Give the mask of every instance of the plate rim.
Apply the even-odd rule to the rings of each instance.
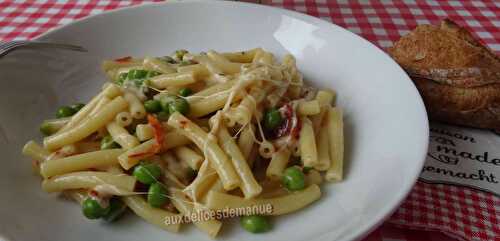
[[[105,11],[93,15],[89,15],[66,24],[55,27],[33,38],[32,40],[43,40],[58,32],[75,25],[84,23],[93,18],[109,15],[141,8],[148,8],[157,5],[166,6],[191,4],[230,5],[242,7],[247,7],[264,8],[277,13],[282,13],[288,16],[302,19],[314,24],[318,24],[330,28],[336,28],[346,33],[352,37],[357,38],[371,47],[376,49],[384,58],[388,58],[390,62],[402,72],[406,79],[400,81],[407,81],[411,88],[413,93],[416,94],[415,105],[419,107],[414,112],[421,112],[421,127],[424,136],[421,150],[415,153],[420,153],[420,161],[415,169],[408,185],[404,186],[398,194],[393,196],[392,205],[386,205],[368,220],[364,222],[356,231],[345,234],[345,239],[339,241],[349,241],[360,240],[364,238],[381,225],[399,208],[417,182],[422,168],[424,166],[427,154],[429,142],[429,124],[427,111],[422,98],[416,86],[407,74],[386,52],[376,45],[361,36],[350,31],[341,26],[323,19],[293,10],[266,5],[254,3],[231,1],[176,0],[165,2],[155,2],[139,4]],[[314,240],[330,236],[328,231],[315,236]]]

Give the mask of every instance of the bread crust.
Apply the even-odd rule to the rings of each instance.
[[[444,19],[439,26],[427,25],[421,25],[407,35],[403,37],[392,47],[388,49],[389,54],[402,66],[412,79],[422,95],[428,112],[431,119],[456,124],[482,128],[489,128],[500,130],[500,58],[493,51],[476,39],[466,30],[449,19]]]

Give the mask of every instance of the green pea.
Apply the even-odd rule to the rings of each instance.
[[[185,99],[181,98],[176,98],[175,100],[168,105],[169,113],[179,112],[180,113],[184,115],[188,113],[190,108],[189,104]]]
[[[161,121],[168,121],[169,117],[170,117],[170,113],[167,111],[161,111],[157,113],[157,118]]]
[[[101,148],[102,150],[107,149],[111,149],[120,148],[120,147],[116,142],[115,143],[113,139],[109,134],[101,139]]]
[[[241,218],[240,223],[243,228],[249,232],[254,233],[260,233],[265,232],[271,229],[271,225],[265,217],[256,215],[252,215],[250,216],[245,216]]]
[[[70,106],[73,110],[75,114],[76,113],[86,105],[82,103],[77,103]]]
[[[169,105],[173,102],[174,102],[177,97],[174,95],[163,95],[165,96],[161,96],[161,98],[159,100],[163,111],[168,112],[169,112]]]
[[[180,60],[182,60],[184,55],[188,53],[188,51],[183,49],[179,49],[181,50],[176,50],[175,52],[175,56]]]
[[[150,113],[156,113],[161,111],[162,110],[161,106],[160,101],[156,100],[148,100],[144,102],[144,106],[146,111]]]
[[[161,183],[157,182],[156,182],[149,187],[147,198],[148,203],[153,207],[154,207],[158,208],[163,206],[168,201],[167,192],[165,188],[163,187]]]
[[[56,117],[59,118],[69,117],[73,115],[75,113],[73,109],[71,107],[67,106],[63,106],[59,108],[56,113]]]
[[[192,94],[192,90],[189,88],[183,88],[179,90],[179,95],[185,97],[186,97]]]
[[[82,206],[82,211],[85,217],[89,218],[90,219],[97,219],[101,217],[107,213],[109,209],[101,207],[101,205],[95,200],[91,198],[88,198],[83,201]]]
[[[285,170],[282,177],[282,182],[287,189],[293,191],[300,190],[304,189],[305,185],[305,178],[303,173],[298,167],[294,166],[293,166],[286,169]]]
[[[272,130],[279,126],[282,123],[283,119],[281,115],[280,111],[275,108],[272,108],[265,113],[264,120],[264,127],[269,130]]]
[[[140,164],[142,165],[138,165],[134,168],[133,175],[138,181],[144,184],[151,184],[155,183],[159,179],[161,174],[161,170],[159,166],[155,164]]]
[[[118,79],[116,81],[117,84],[122,85],[123,85],[124,81],[127,79],[128,73],[129,72],[127,72],[119,74]]]
[[[147,85],[145,86],[149,85],[149,79],[145,79],[143,78],[141,79],[133,79],[132,81],[137,88],[139,88],[144,85]]]
[[[127,77],[129,80],[136,79],[142,79],[146,77],[148,73],[148,71],[140,69],[134,69],[129,71]]]
[[[46,136],[52,135],[55,131],[50,123],[44,121],[40,126],[40,132]]]
[[[109,208],[108,212],[105,213],[102,218],[106,221],[108,222],[112,222],[120,217],[125,211],[127,207],[126,206],[119,198],[114,197],[110,199]]]

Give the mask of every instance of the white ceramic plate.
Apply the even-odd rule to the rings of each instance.
[[[256,235],[250,234],[241,229],[236,222],[224,227],[218,240],[329,240],[344,241],[358,239],[382,222],[401,202],[413,185],[421,169],[428,142],[428,124],[425,109],[416,89],[406,74],[382,51],[363,39],[339,27],[315,18],[294,12],[264,6],[231,2],[173,2],[175,3],[147,5],[109,12],[79,21],[50,32],[38,39],[78,44],[90,50],[89,54],[24,50],[17,51],[0,60],[0,77],[3,86],[0,90],[0,150],[3,158],[0,173],[0,239],[17,240],[209,240],[205,235],[192,227],[184,227],[178,235],[161,230],[131,215],[111,225],[85,219],[75,204],[44,193],[40,189],[40,179],[31,173],[30,160],[20,155],[21,146],[29,139],[40,138],[38,127],[43,119],[52,117],[57,106],[78,101],[86,101],[98,91],[104,77],[99,68],[100,60],[125,56],[164,55],[182,47],[196,52],[211,49],[222,51],[250,49],[259,46],[278,54],[292,53],[297,59],[298,65],[308,82],[318,86],[334,88],[338,91],[338,105],[345,109],[346,164],[344,181],[337,184],[327,184],[322,187],[323,195],[320,200],[302,211],[273,219],[274,229],[268,233]]]

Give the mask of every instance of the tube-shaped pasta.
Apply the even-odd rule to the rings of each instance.
[[[324,131],[317,131],[316,138],[317,149],[318,155],[318,161],[314,166],[314,168],[320,171],[324,171],[328,169],[329,168],[331,163],[329,149],[330,151],[329,144],[329,136],[326,122],[322,122],[320,128]]]
[[[325,178],[328,181],[338,181],[342,180],[343,176],[343,154],[344,150],[343,137],[343,118],[342,111],[339,107],[331,108],[331,106],[328,110],[327,123],[327,127],[329,138],[329,151],[331,160],[331,164],[329,168],[326,173]]]
[[[331,90],[325,89],[321,90],[319,90],[316,96],[316,100],[319,102],[320,106],[330,106],[335,97],[335,92]]]
[[[103,127],[109,122],[114,119],[117,114],[127,108],[128,104],[121,96],[118,96],[109,103],[101,110],[92,117],[94,118],[88,118],[83,121],[77,126],[67,131],[61,133],[57,133],[44,139],[44,146],[49,150],[54,150],[65,145],[74,143],[83,139]]]
[[[219,178],[215,178],[217,179],[207,188],[207,192],[214,191],[212,192],[216,192],[225,193],[226,191],[224,188],[222,183]],[[195,202],[194,205],[195,209],[198,210],[205,210],[207,209],[204,205],[206,202],[207,195],[203,195],[205,196],[202,196],[201,201]]]
[[[127,150],[139,145],[139,143],[138,139],[134,136],[128,133],[126,129],[115,122],[110,122],[106,127],[108,132],[111,136],[113,140],[119,144],[123,149]]]
[[[302,89],[302,86],[294,85],[292,85],[288,88],[287,93],[287,94],[290,98],[295,99],[300,97]]]
[[[216,192],[225,193],[226,191],[224,188],[222,183],[219,178],[215,178],[217,179],[207,188],[207,192],[214,191],[212,192]],[[207,195],[203,195],[200,201],[194,202],[194,206],[195,210],[205,210],[207,209],[204,205],[206,202]]]
[[[231,104],[235,102],[240,100],[243,96],[244,89],[250,85],[255,83],[261,81],[262,78],[266,78],[268,77],[264,68],[257,68],[239,76],[234,85],[227,91],[220,92],[209,97],[204,99],[204,101],[200,101],[193,103],[190,107],[190,117],[200,117],[220,109],[224,107],[224,109],[228,108]]]
[[[85,172],[75,172],[57,176],[55,176],[49,179],[45,179],[42,183],[42,189],[47,192],[58,192],[69,189],[80,189],[84,188],[88,189],[97,187],[98,186],[107,186],[111,193],[117,195],[126,195],[133,192],[136,180],[134,177],[124,174],[113,174],[106,172],[83,171]]]
[[[23,154],[30,157],[31,158],[38,161],[43,162],[49,158],[50,154],[48,151],[31,139],[30,141],[25,144],[22,151]]]
[[[264,205],[270,205],[270,212],[266,212],[265,215],[281,215],[293,212],[301,209],[319,199],[321,195],[320,188],[316,185],[311,185],[303,190],[291,193],[284,196],[272,198],[265,198],[246,199],[241,197],[228,194],[210,191],[207,195],[206,207],[213,210],[221,210],[225,208],[233,209]]]
[[[225,72],[211,59],[207,57],[209,56],[203,55],[196,55],[198,56],[194,56],[193,59],[206,68],[212,74],[222,74]]]
[[[297,70],[295,57],[293,57],[293,55],[288,54],[284,56],[283,60],[282,65],[287,71],[289,75],[290,79],[289,80],[292,88],[293,87],[297,87],[298,92],[292,94],[296,94],[300,95],[301,90],[304,84],[303,79],[299,71]],[[300,97],[298,96],[293,96],[294,99]]]
[[[211,50],[207,52],[207,54],[208,58],[212,60],[224,73],[228,74],[232,74],[239,73],[241,68],[241,63],[237,63],[231,62],[222,55],[212,50]]]
[[[145,141],[150,139],[154,137],[154,130],[152,126],[148,124],[138,124],[136,127],[136,135],[140,142],[141,141]]]
[[[283,186],[281,180],[277,181],[278,180],[265,179],[260,183],[263,188],[263,192],[259,196],[259,198],[271,198],[288,195],[290,192],[287,188]]]
[[[258,51],[263,49],[260,48],[253,48],[255,49],[245,50],[247,51],[232,52],[222,53],[223,56],[229,60],[233,62],[244,63],[251,63],[254,58],[254,57],[257,52]]]
[[[240,103],[234,110],[230,115],[233,116],[229,118],[235,118],[235,122],[243,126],[248,124],[251,121],[252,115],[256,110],[256,107],[264,100],[267,93],[273,86],[271,85],[263,86],[256,86],[252,87],[248,95],[245,96]]]
[[[169,192],[172,196],[171,200],[173,204],[179,212],[183,215],[190,215],[196,211],[192,203],[185,195],[181,190],[174,188],[169,188]],[[210,219],[212,220],[205,220],[192,223],[201,230],[206,233],[213,239],[217,235],[219,231],[222,226],[222,222],[216,220]],[[204,215],[199,215],[202,217]]]
[[[261,142],[259,148],[259,153],[262,157],[267,158],[272,158],[273,155],[276,151],[274,145],[270,142],[266,140],[265,140]]]
[[[200,79],[208,77],[210,74],[210,73],[207,68],[200,64],[193,64],[195,65],[180,66],[177,68],[177,72],[182,73],[192,73],[193,75],[196,79]]]
[[[135,147],[131,149],[130,149],[118,156],[118,160],[121,166],[126,170],[127,170],[136,165],[141,159],[146,158],[153,156],[157,152],[154,152],[155,147],[157,144],[156,139],[151,139],[147,141],[146,141]]]
[[[163,89],[172,86],[183,86],[191,84],[196,82],[195,78],[193,73],[173,73],[169,74],[164,74],[156,76],[150,79],[150,82],[152,86],[159,89]]]
[[[116,84],[106,83],[108,84],[104,84],[102,90],[102,95],[107,97],[111,99],[113,99],[123,93],[120,87],[119,88]]]
[[[46,178],[56,175],[68,173],[70,172],[86,170],[90,168],[94,168],[102,166],[106,166],[118,163],[118,156],[125,151],[121,149],[110,149],[108,150],[104,150],[80,154],[67,157],[59,159],[48,160],[42,163],[40,168],[42,176]]]
[[[290,67],[295,67],[296,65],[296,61],[295,57],[291,54],[285,54],[285,56],[284,56],[282,61],[282,65]]]
[[[298,106],[297,107],[297,113],[300,115],[315,115],[320,113],[320,106],[318,101],[316,100],[313,100],[309,101],[299,102]]]
[[[215,141],[208,137],[208,134],[198,126],[178,112],[174,112],[170,117],[168,121],[169,125],[174,127],[196,144],[207,156],[206,157],[210,162],[212,167],[216,170],[219,177],[223,183],[226,190],[230,190],[238,186],[239,182],[239,179],[228,157]]]
[[[248,160],[254,144],[253,129],[252,124],[249,123],[248,126],[243,129],[238,139],[238,145],[246,161],[247,160]]]
[[[227,82],[213,85],[202,90],[192,95],[187,97],[188,102],[191,104],[198,101],[203,100],[207,97],[218,94],[221,92],[227,91],[228,92],[235,83],[235,81],[229,81]]]
[[[273,63],[275,59],[274,60],[274,55],[270,52],[264,51],[262,56],[259,57],[261,58],[256,61],[258,62],[271,65],[272,63],[273,65]]]
[[[319,171],[312,169],[313,170],[309,170],[305,175],[305,182],[306,186],[312,185],[314,184],[319,185],[323,182],[323,178]]]
[[[55,133],[58,131],[71,120],[71,117],[63,117],[65,118],[61,118],[44,120],[42,125],[48,125],[50,132],[51,133]]]
[[[269,93],[266,98],[270,107],[275,107],[280,103],[289,87],[289,83],[285,82],[278,82],[279,84],[276,89]]]
[[[199,169],[204,158],[196,152],[191,149],[191,148],[185,146],[181,146],[173,149],[174,152],[177,158],[181,161],[187,164],[188,166],[194,170],[198,170]]]
[[[163,209],[155,208],[151,207],[141,196],[137,195],[132,196],[122,197],[123,202],[136,214],[143,219],[148,222],[162,229],[172,232],[178,232],[179,228],[180,228],[180,224],[176,223],[177,224],[167,224],[167,218],[173,218],[178,215],[167,211]]]
[[[218,133],[218,137],[220,141],[222,148],[231,158],[232,163],[235,169],[237,174],[241,180],[240,187],[244,194],[245,198],[252,198],[258,195],[262,190],[262,188],[255,179],[251,170],[247,162],[236,143],[229,133],[225,126],[220,126]]]
[[[224,188],[222,183],[218,177],[212,184],[210,188],[209,187],[209,191],[212,191],[224,193],[226,190]],[[206,194],[203,199],[203,203],[206,203],[206,198],[205,200]]]
[[[83,153],[94,152],[100,150],[100,142],[96,141],[85,141],[81,142],[78,142],[74,144],[76,147],[79,153]]]
[[[103,96],[97,103],[95,107],[90,112],[86,118],[89,118],[99,111],[112,100],[106,96]]]
[[[201,166],[196,177],[183,191],[185,193],[191,197],[195,202],[201,198],[203,198],[206,193],[210,188],[214,182],[218,179],[216,171],[211,167],[210,161],[204,161]]]
[[[288,149],[284,148],[278,151],[279,152],[274,153],[268,166],[266,170],[266,176],[274,180],[279,180],[282,176],[282,174],[287,165],[288,164],[291,153]]]
[[[78,151],[76,145],[74,144],[70,144],[65,146],[64,146],[57,151],[56,153],[57,153],[61,156],[66,157],[64,156],[69,156],[73,155]]]
[[[325,89],[323,90],[319,90],[316,95],[316,98],[315,98],[318,102],[320,106],[320,113],[311,117],[312,124],[316,134],[318,134],[321,125],[324,119],[325,113],[326,113],[328,108],[332,102],[335,96],[335,92]]]
[[[141,119],[145,117],[146,115],[146,111],[144,107],[144,106],[140,100],[135,94],[128,92],[127,91],[124,95],[125,100],[128,102],[129,110],[130,113],[133,118],[137,119]]]
[[[300,150],[301,158],[303,162],[304,166],[311,167],[317,164],[318,160],[317,148],[315,138],[314,132],[311,121],[306,117],[302,117],[302,127],[300,131],[299,146]]]
[[[224,121],[225,125],[228,127],[234,127],[237,123],[238,121],[245,122],[250,119],[251,115],[251,112],[247,109],[237,109],[233,107],[223,113]]]
[[[182,180],[188,180],[188,167],[186,163],[182,163],[173,156],[170,152],[167,152],[161,155],[161,159],[166,163],[166,168],[178,178]]]
[[[209,126],[209,120],[211,119],[207,118],[201,118],[197,119],[193,119],[193,122],[197,124],[199,126],[203,128],[205,128],[203,127],[209,128],[210,124]]]
[[[119,113],[118,113],[115,118],[115,122],[119,125],[123,127],[125,127],[131,124],[133,120],[133,118],[130,112],[124,111]]]
[[[201,117],[220,109],[224,107],[229,98],[231,93],[228,91],[224,91],[217,94],[211,95],[200,101],[195,102],[190,105],[190,111],[189,116],[194,117]],[[242,98],[242,95],[238,93],[234,95],[232,99],[232,103],[236,102]]]
[[[164,141],[162,146],[162,150],[167,150],[180,146],[186,145],[192,142],[178,130],[174,130],[169,132],[165,135]]]
[[[170,66],[166,63],[156,58],[148,57],[146,57],[143,62],[143,66],[147,69],[149,70],[153,70],[164,74],[174,73],[176,72],[175,68],[174,68]]]
[[[106,172],[114,174],[122,174],[124,173],[121,167],[117,164],[114,164],[103,168]]]
[[[258,49],[256,53],[252,62],[255,63],[260,63],[269,65],[273,63],[274,59],[274,57],[271,53],[261,49]]]
[[[108,84],[103,90],[81,109],[71,117],[71,120],[56,133],[60,133],[73,128],[79,124],[82,120],[88,116],[91,111],[92,111],[103,96],[105,96],[112,99],[116,97],[122,93],[121,89],[117,86],[113,84]]]

